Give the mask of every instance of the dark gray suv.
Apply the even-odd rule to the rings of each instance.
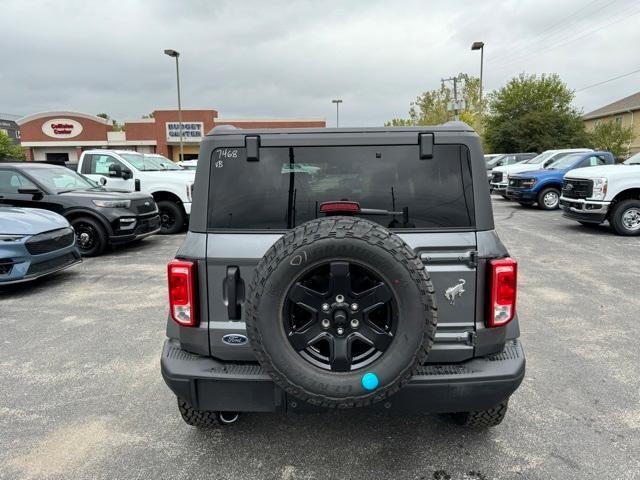
[[[515,309],[517,267],[495,232],[484,160],[478,135],[464,123],[414,128],[249,130],[217,127],[201,144],[189,230],[175,258],[168,266],[170,312],[161,362],[163,379],[176,395],[183,419],[192,426],[208,427],[237,421],[240,412],[302,412],[336,408],[363,408],[386,411],[451,413],[456,420],[469,426],[494,426],[504,419],[509,398],[524,378],[525,364]]]

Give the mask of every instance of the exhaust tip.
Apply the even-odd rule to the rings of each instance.
[[[226,425],[232,424],[236,422],[239,418],[240,414],[237,412],[220,412],[219,415],[220,422]]]

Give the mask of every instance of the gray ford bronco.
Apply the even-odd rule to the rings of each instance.
[[[202,142],[196,176],[189,230],[168,271],[170,310],[161,362],[162,377],[176,396],[183,420],[199,428],[234,423],[242,412],[305,412],[344,407],[407,413],[426,412],[447,413],[464,425],[481,427],[499,425],[506,413],[509,398],[523,380],[525,364],[515,309],[517,266],[496,234],[479,135],[462,122],[440,126],[412,128],[246,130],[217,126]]]

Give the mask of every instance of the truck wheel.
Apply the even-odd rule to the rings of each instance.
[[[79,217],[70,221],[71,226],[75,229],[76,243],[82,256],[88,257],[97,256],[103,253],[107,245],[108,241],[106,231],[100,222],[90,217]]]
[[[508,399],[507,399],[495,407],[487,410],[463,412],[453,414],[453,417],[456,422],[461,425],[474,428],[485,428],[497,426],[503,421],[508,409]]]
[[[640,200],[633,199],[629,199],[618,202],[613,209],[610,218],[610,223],[613,229],[618,235],[631,236],[640,235]]]
[[[425,360],[433,342],[436,327],[437,315],[433,286],[423,264],[412,249],[399,237],[379,225],[363,219],[350,217],[330,217],[308,222],[289,232],[272,246],[259,263],[249,289],[245,318],[249,339],[258,360],[277,384],[292,396],[314,405],[329,408],[361,407],[383,400],[399,390]]]
[[[177,397],[178,408],[183,419],[188,425],[200,428],[213,428],[231,424],[236,422],[239,417],[239,413],[233,412],[218,412],[195,409],[185,401]]]
[[[545,210],[554,210],[559,208],[560,191],[554,187],[550,187],[544,189],[540,191],[537,198],[537,202],[540,209]]]
[[[167,200],[163,200],[156,202],[159,210],[161,227],[160,234],[175,234],[181,231],[185,222],[185,215],[181,207],[173,201]]]

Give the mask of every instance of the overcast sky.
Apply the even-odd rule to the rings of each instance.
[[[410,103],[420,92],[438,87],[441,78],[464,72],[478,75],[480,55],[469,48],[473,41],[485,41],[485,91],[498,88],[517,73],[557,72],[571,88],[578,89],[640,68],[640,0],[631,0],[391,1],[223,1],[207,0],[99,1],[61,0],[47,1],[1,0],[2,66],[0,70],[0,112],[24,115],[52,109],[97,113],[104,112],[121,121],[159,109],[176,108],[174,60],[162,54],[165,47],[181,51],[180,60],[183,108],[217,109],[226,118],[326,118],[329,126],[336,124],[332,98],[341,98],[341,126],[377,126],[394,117],[405,116]],[[576,94],[575,105],[586,112],[640,90],[640,72]]]

